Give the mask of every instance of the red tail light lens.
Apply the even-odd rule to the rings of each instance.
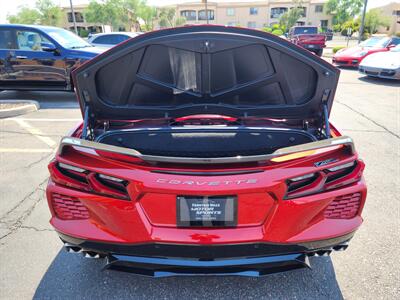
[[[107,196],[125,200],[129,200],[127,189],[128,182],[122,179],[115,177],[97,173],[71,165],[54,161],[49,164],[49,169],[52,180],[58,184],[79,190]]]
[[[334,189],[340,187],[345,186],[358,181],[362,178],[362,173],[365,165],[360,161],[354,161],[340,165],[339,165],[316,172],[307,174],[293,178],[287,180],[287,193],[284,199],[290,199]]]
[[[74,197],[53,193],[51,197],[52,206],[57,217],[64,220],[70,220],[89,219],[89,212],[80,200]]]

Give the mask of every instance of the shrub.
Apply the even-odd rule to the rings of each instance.
[[[336,32],[340,32],[341,30],[341,25],[340,24],[337,24],[333,25],[333,31]]]
[[[89,33],[89,31],[85,29],[80,29],[79,32],[78,31],[80,37],[84,38],[88,37]]]
[[[279,24],[273,24],[272,27],[273,32],[275,30],[280,30],[281,28]]]
[[[398,32],[396,32],[395,35],[396,37],[400,37],[400,31]]]
[[[272,31],[272,34],[279,36],[283,35],[284,34],[282,30],[280,29],[276,29]]]
[[[334,46],[332,50],[334,54],[337,53],[340,49],[347,48],[344,46],[336,46],[335,48]]]
[[[264,26],[263,31],[270,33],[272,32],[272,29],[269,27],[265,27]]]

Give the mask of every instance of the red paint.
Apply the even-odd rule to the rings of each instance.
[[[155,166],[139,160],[131,160],[112,155],[101,156],[105,153],[71,148],[56,156],[55,161],[71,165],[87,170],[83,179],[70,179],[55,169],[55,162],[50,163],[51,178],[47,188],[48,201],[52,214],[51,223],[57,231],[75,237],[98,241],[128,243],[160,242],[194,244],[214,244],[252,242],[294,243],[326,239],[344,235],[356,230],[362,223],[361,214],[366,196],[366,186],[362,178],[363,164],[358,158],[357,154],[352,154],[342,147],[325,152],[284,162],[267,162],[263,164],[199,166]],[[238,195],[238,225],[234,228],[176,228],[176,204],[175,200],[178,195]],[[342,178],[329,183],[319,182],[304,188],[306,195],[285,200],[288,179],[311,173],[319,173],[323,181],[329,177],[325,169],[358,160],[357,167],[353,171]],[[258,173],[223,176],[199,176],[162,174],[151,172],[155,170],[224,171],[257,169],[263,171]],[[70,199],[88,211],[89,218],[85,219],[80,218],[70,219],[62,217],[60,211],[59,202],[59,198]],[[99,184],[95,179],[96,174],[103,174],[122,179],[128,183],[126,187],[127,197]],[[317,168],[313,163],[325,160],[333,157],[337,161]],[[332,126],[332,131],[336,136],[340,136],[339,131]],[[209,182],[219,182],[218,186]],[[76,130],[81,130],[79,125]]]

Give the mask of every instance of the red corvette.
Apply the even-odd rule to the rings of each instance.
[[[366,197],[366,186],[362,176],[364,164],[358,157],[351,138],[340,134],[328,121],[339,76],[339,70],[300,47],[267,33],[241,28],[210,26],[196,26],[162,30],[138,36],[98,56],[77,69],[73,75],[84,121],[62,140],[56,158],[48,165],[51,175],[47,189],[48,202],[52,215],[51,222],[69,252],[82,252],[87,257],[105,258],[105,268],[158,277],[187,274],[223,274],[256,276],[310,266],[307,257],[328,255],[333,251],[346,249],[349,241],[362,223],[361,214]]]
[[[349,48],[345,48],[340,50],[334,55],[332,59],[332,63],[339,66],[358,67],[362,60],[367,56],[373,53],[389,51],[392,48],[399,44],[400,44],[400,38],[396,37],[373,37],[361,43],[357,46]]]

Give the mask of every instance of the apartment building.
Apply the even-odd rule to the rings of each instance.
[[[240,26],[259,29],[279,22],[279,18],[286,12],[294,6],[292,0],[268,0],[264,1],[249,1],[225,2],[209,1],[207,5],[208,23],[231,26]],[[303,8],[303,15],[298,21],[298,25],[309,25],[318,26],[324,28],[330,28],[332,25],[332,16],[325,14],[323,6],[326,1],[322,0],[305,0],[302,2]],[[207,23],[207,19],[204,1],[199,1],[190,2],[173,5],[176,9],[177,15],[186,18],[186,25],[204,24]]]
[[[380,11],[382,15],[389,17],[390,21],[390,22],[388,27],[381,27],[378,29],[379,33],[386,33],[390,35],[397,34],[395,33],[400,33],[400,2],[393,2],[384,6],[376,8],[376,9]]]
[[[78,33],[82,34],[82,31],[91,32],[105,32],[105,25],[97,23],[93,23],[87,22],[84,15],[84,11],[88,5],[86,4],[82,4],[80,5],[74,5],[75,20],[76,22]],[[62,28],[68,29],[74,32],[74,27],[72,11],[71,12],[70,6],[61,7],[64,15],[63,24]]]

